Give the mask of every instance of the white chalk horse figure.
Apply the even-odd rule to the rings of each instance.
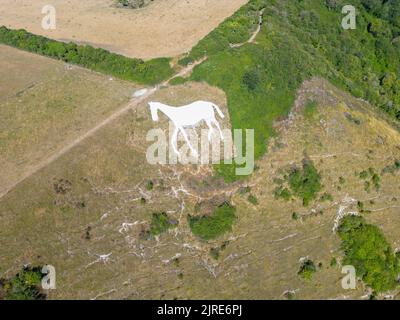
[[[216,119],[214,110],[216,110],[218,114],[221,118],[225,118],[219,107],[211,102],[201,101],[197,101],[188,105],[177,107],[170,106],[157,102],[149,102],[149,104],[153,121],[158,121],[158,110],[164,113],[173,123],[175,127],[171,140],[172,147],[175,153],[179,155],[176,144],[179,131],[181,132],[189,147],[193,155],[197,156],[197,152],[190,143],[189,139],[184,129],[194,127],[204,120],[209,128],[208,136],[208,140],[211,141],[213,129],[212,125],[214,124],[218,129],[222,141],[224,138],[219,124]]]

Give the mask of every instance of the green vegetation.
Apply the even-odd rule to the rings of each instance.
[[[317,194],[322,188],[320,181],[320,176],[313,164],[310,160],[303,160],[303,169],[297,168],[292,169],[289,175],[289,184],[291,189],[296,196],[300,197],[303,201],[303,205],[307,207],[310,201],[316,198]]]
[[[152,180],[148,180],[146,183],[146,190],[150,191],[153,190],[154,186],[154,182]]]
[[[311,280],[312,276],[316,271],[316,269],[315,265],[313,261],[309,259],[305,259],[301,264],[300,268],[298,272],[298,275],[307,280]]]
[[[42,277],[41,268],[39,267],[26,267],[11,279],[9,280],[0,280],[0,298],[7,300],[40,300],[45,299],[45,295],[40,291],[40,286]]]
[[[279,186],[274,190],[274,194],[276,199],[282,199],[286,201],[288,201],[290,200],[292,196],[290,191],[288,189],[281,186]]]
[[[330,266],[332,267],[336,267],[337,265],[337,259],[334,257],[333,257],[330,262]]]
[[[344,217],[338,230],[339,235],[342,240],[342,248],[345,254],[343,264],[353,265],[357,269],[357,274],[367,285],[371,287],[377,292],[382,292],[393,289],[397,286],[397,276],[400,271],[398,258],[393,252],[391,247],[385,238],[381,230],[377,227],[367,223],[363,217],[351,215]]]
[[[256,205],[258,205],[258,201],[257,197],[253,196],[255,195],[250,195],[248,196],[248,200],[251,204]]]
[[[166,79],[172,75],[173,71],[169,64],[169,59],[165,58],[160,58],[151,60],[144,62],[143,60],[130,58],[99,48],[95,48],[88,45],[79,45],[52,40],[42,36],[35,35],[24,30],[12,30],[2,26],[0,29],[0,43],[60,60],[85,67],[100,72],[114,76],[121,79],[146,84],[156,84]]]
[[[225,203],[217,208],[211,216],[206,216],[198,217],[188,216],[188,220],[190,228],[193,234],[204,240],[214,239],[231,230],[233,224],[236,219],[235,208],[228,204],[229,203]]]
[[[150,228],[150,233],[152,236],[156,236],[161,234],[167,231],[168,229],[176,227],[177,226],[176,222],[171,220],[165,212],[161,212],[163,213],[153,213]]]
[[[188,80],[189,79],[185,78],[179,76],[177,77],[176,77],[170,80],[169,83],[171,85],[181,85],[187,82]]]
[[[287,201],[293,198],[291,196],[296,196],[302,200],[304,206],[308,206],[311,201],[315,199],[322,188],[320,175],[314,166],[311,160],[307,159],[303,159],[302,168],[294,167],[289,170],[288,173],[283,175],[283,179],[275,179],[275,181],[279,181],[281,185],[274,189],[274,194],[276,199],[280,198]],[[325,193],[321,196],[320,201],[332,201],[333,197],[329,193]],[[282,184],[287,184],[290,190]]]
[[[318,106],[317,102],[313,101],[309,101],[305,104],[304,109],[304,115],[306,119],[313,119],[318,107]]]
[[[378,191],[380,189],[381,177],[377,174],[373,168],[369,168],[368,170],[364,170],[359,173],[358,175],[360,179],[365,180],[364,183],[364,187],[365,191],[370,192],[370,188],[372,184],[374,186],[376,191]]]
[[[368,100],[395,119],[400,120],[400,80],[398,73],[400,66],[400,2],[393,0],[355,0],[351,3],[357,7],[357,30],[344,30],[341,25],[342,7],[348,3],[344,0],[325,1],[315,0],[294,1],[290,0],[251,0],[246,5],[198,43],[180,63],[187,64],[207,55],[208,59],[194,69],[191,79],[197,81],[205,81],[224,90],[227,95],[232,128],[239,129],[251,128],[255,130],[255,156],[257,161],[266,151],[266,141],[275,133],[272,125],[274,121],[287,116],[293,104],[296,92],[303,81],[314,76],[320,76],[326,78],[336,85],[351,92],[355,96]],[[248,39],[256,27],[258,11],[265,7],[263,27],[257,37],[257,43],[232,48],[229,44],[242,42]],[[234,175],[233,165],[216,166],[216,173],[230,182],[240,178]]]
[[[264,1],[256,0],[252,0],[250,3],[242,7],[233,15],[220,24],[220,26],[214,30],[198,43],[187,56],[180,60],[180,65],[186,65],[199,59],[206,55],[209,56],[213,55],[230,48],[229,44],[241,43],[247,41],[250,37],[252,33],[256,28],[258,23],[259,11],[264,5]]]

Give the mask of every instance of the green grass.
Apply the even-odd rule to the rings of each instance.
[[[210,216],[206,216],[198,217],[188,216],[188,220],[190,228],[193,234],[203,240],[209,240],[214,239],[222,235],[227,232],[232,230],[232,226],[236,218],[235,212],[235,208],[230,205],[226,203],[216,208],[215,212]]]
[[[346,216],[342,221],[338,231],[339,235],[342,240],[342,248],[345,254],[343,264],[353,265],[356,269],[357,275],[369,286],[377,292],[383,292],[393,289],[398,286],[397,276],[400,271],[398,259],[379,228],[366,222],[364,218],[359,216]]]
[[[313,119],[317,111],[318,106],[317,102],[313,101],[309,101],[305,104],[304,109],[304,115],[306,119]]]
[[[25,30],[13,30],[2,26],[0,29],[0,43],[15,47],[19,49],[39,54],[70,63],[78,65],[125,80],[132,81],[144,84],[156,84],[170,77],[174,73],[169,63],[171,59],[165,58],[159,58],[150,60],[146,62],[140,59],[135,59],[116,54],[100,48],[95,48],[88,45],[79,45],[72,43],[65,43],[30,33]]]
[[[153,213],[150,228],[150,234],[153,236],[157,236],[167,231],[168,229],[176,227],[176,223],[172,223],[170,219],[166,213],[162,212],[163,213]]]
[[[171,85],[181,85],[187,82],[189,80],[187,79],[179,76],[177,77],[176,77],[170,80],[169,83]]]

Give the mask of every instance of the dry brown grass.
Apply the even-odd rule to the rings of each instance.
[[[399,174],[382,176],[382,185],[379,191],[365,192],[363,183],[354,173],[374,166],[377,172],[400,156],[400,135],[363,103],[348,96],[322,80],[316,79],[305,84],[300,91],[295,110],[288,121],[278,124],[280,136],[270,142],[269,153],[258,163],[259,169],[242,185],[249,185],[259,204],[255,206],[249,203],[247,196],[233,191],[238,190],[210,178],[208,169],[188,171],[180,166],[150,166],[145,159],[147,130],[154,127],[146,103],[101,130],[96,134],[26,181],[0,201],[0,237],[4,243],[0,260],[0,273],[8,275],[18,270],[23,263],[50,263],[57,269],[57,290],[51,292],[49,297],[54,299],[71,298],[189,299],[224,298],[228,299],[281,298],[286,290],[294,290],[296,299],[341,298],[360,298],[364,293],[361,283],[354,291],[342,290],[340,283],[342,276],[339,267],[328,267],[332,257],[341,258],[339,238],[332,230],[337,212],[347,196],[362,201],[372,212],[366,215],[368,220],[382,227],[390,243],[396,248],[400,220],[396,217],[399,194]],[[298,199],[288,202],[273,198],[274,178],[279,176],[280,169],[302,161],[306,153],[321,173],[324,192],[329,192],[335,199],[331,202],[314,202],[306,209]],[[207,243],[194,238],[187,225],[186,214],[194,214],[195,203],[217,192],[227,197],[237,208],[238,219],[232,232]],[[219,90],[203,84],[188,83],[182,86],[161,89],[152,99],[178,105],[200,98],[212,100],[226,109],[225,95]],[[154,211],[165,211],[180,222],[178,227],[157,239],[143,240],[140,235],[147,227]],[[310,281],[303,280],[297,274],[300,264],[299,259],[306,256],[322,265]],[[320,104],[313,120],[302,117],[302,106],[307,99],[315,99]],[[53,184],[61,179],[70,181],[71,187],[65,194],[56,192]],[[208,250],[224,245],[218,260],[211,258]],[[347,111],[362,122],[359,126],[345,117]],[[148,179],[154,181],[155,188],[149,192],[144,186]],[[357,204],[348,205],[347,211],[357,211]],[[296,221],[291,218],[295,210],[302,218]],[[108,261],[99,260],[99,255],[110,255]],[[147,198],[146,204],[140,204],[140,197]],[[161,121],[160,126],[166,129],[166,121]],[[339,184],[339,177],[345,178],[345,183]],[[89,225],[90,239],[85,239]],[[314,214],[322,209],[324,214]]]
[[[120,81],[74,66],[70,66],[66,64],[4,46],[0,46],[0,55],[5,58],[0,61],[0,165],[2,169],[0,173],[0,192],[22,177],[39,163],[58,151],[66,144],[84,133],[129,100],[136,87],[130,83]]]
[[[158,57],[172,57],[188,51],[201,39],[214,29],[226,18],[230,16],[238,9],[248,1],[246,0],[166,0],[156,1],[147,7],[137,10],[116,8],[114,0],[71,0],[67,2],[63,0],[54,0],[51,4],[56,8],[57,16],[57,29],[46,31],[41,28],[41,21],[44,16],[41,12],[42,7],[49,4],[48,1],[38,0],[2,0],[0,6],[0,24],[13,28],[23,28],[33,33],[42,35],[59,40],[90,44],[132,57],[147,59]]]

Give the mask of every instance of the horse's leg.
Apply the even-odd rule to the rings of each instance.
[[[177,143],[177,138],[179,130],[179,129],[176,125],[175,128],[171,138],[171,144],[175,153],[178,155],[180,155],[177,149],[177,146],[175,146],[175,143],[178,144]],[[174,144],[174,140],[175,142]]]
[[[208,139],[210,143],[211,141],[213,129],[212,125],[210,120],[206,120],[206,123],[209,129],[208,135]]]
[[[188,137],[186,133],[182,127],[179,127],[179,129],[184,137],[184,138],[186,141],[189,147],[193,154],[193,155],[197,156],[197,152],[193,147],[190,142]]]
[[[216,125],[218,129],[220,134],[221,140],[225,140],[224,139],[222,132],[222,131],[219,124],[217,120],[213,119],[212,122]]]

